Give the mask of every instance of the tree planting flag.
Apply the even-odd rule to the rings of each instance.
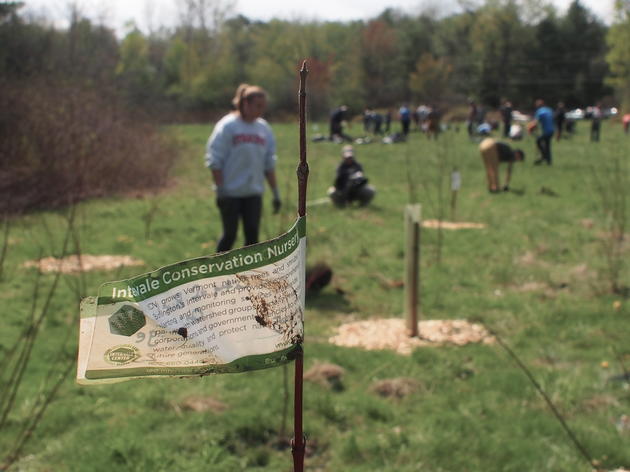
[[[81,384],[113,382],[143,377],[186,376],[245,371],[277,366],[292,360],[294,352],[303,339],[303,320],[305,293],[305,268],[306,226],[305,217],[300,217],[288,232],[272,240],[217,255],[189,260],[126,280],[107,283],[101,286],[98,296],[82,300],[77,381]]]

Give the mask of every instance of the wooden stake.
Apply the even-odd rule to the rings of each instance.
[[[420,299],[419,280],[420,282],[420,240],[421,218],[421,205],[417,204],[411,204],[406,206],[405,213],[405,226],[406,240],[405,263],[405,314],[407,322],[407,330],[410,337],[415,337],[419,336],[418,327],[418,318]]]
[[[456,221],[456,209],[457,197],[458,191],[456,190],[452,190],[451,199],[451,221],[454,222]]]
[[[292,441],[292,451],[294,466],[294,472],[303,472],[304,467],[305,445],[305,441],[302,422],[303,412],[303,350],[301,344],[296,348],[295,369],[294,412],[294,437]],[[299,129],[300,151],[300,161],[297,168],[298,188],[298,214],[301,218],[306,215],[306,203],[307,183],[309,171],[306,155],[306,80],[308,73],[306,62],[304,60],[300,72],[299,101]]]
[[[451,221],[456,222],[456,215],[457,195],[459,190],[461,186],[461,175],[456,166],[451,175],[451,189],[452,193],[451,198]]]

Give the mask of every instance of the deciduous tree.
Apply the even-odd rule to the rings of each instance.
[[[630,0],[618,0],[615,4],[615,21],[608,31],[607,40],[609,51],[606,57],[607,62],[610,68],[610,75],[608,79],[608,83],[616,88],[625,111],[627,113],[630,108]]]

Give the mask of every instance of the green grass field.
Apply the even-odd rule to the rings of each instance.
[[[403,317],[403,290],[383,284],[383,280],[402,281],[404,268],[404,206],[411,202],[421,203],[423,219],[450,219],[450,171],[456,166],[463,175],[455,219],[486,224],[487,228],[454,231],[422,230],[422,319],[464,319],[483,323],[495,330],[530,370],[587,453],[604,470],[630,466],[630,424],[621,420],[630,413],[630,380],[611,379],[630,371],[630,301],[623,291],[630,283],[627,266],[617,278],[620,295],[611,293],[605,252],[612,222],[629,217],[630,205],[611,219],[614,200],[603,201],[596,186],[629,194],[628,138],[616,123],[604,122],[601,143],[588,142],[587,123],[579,123],[577,135],[553,144],[554,166],[533,166],[536,155],[533,137],[517,145],[526,151],[526,162],[515,165],[511,192],[489,195],[476,143],[470,142],[464,130],[445,132],[436,143],[415,132],[407,143],[356,145],[356,154],[378,194],[370,207],[339,210],[326,203],[308,207],[308,263],[326,262],[334,270],[333,282],[318,295],[306,298],[305,370],[322,361],[343,367],[342,388],[332,389],[305,381],[304,427],[308,437],[306,471],[486,471],[588,471],[592,469],[524,373],[499,344],[418,348],[410,355],[336,347],[327,341],[338,325],[352,320]],[[291,413],[285,422],[285,371],[292,385],[292,367],[190,379],[138,380],[112,385],[79,387],[70,372],[11,471],[292,471],[291,453],[281,440],[292,434]],[[76,208],[75,228],[67,243],[71,253],[131,255],[144,261],[146,266],[62,276],[48,303],[47,296],[55,277],[21,267],[25,261],[62,253],[67,211],[34,213],[11,221],[0,289],[3,320],[0,335],[0,361],[5,358],[31,318],[49,306],[14,405],[0,433],[0,459],[9,452],[44,391],[76,352],[79,298],[95,294],[102,283],[135,275],[164,265],[214,252],[221,228],[203,156],[209,125],[172,127],[184,147],[170,186],[153,195],[120,197],[84,202]],[[278,174],[284,205],[281,215],[271,215],[270,194],[266,196],[261,237],[272,238],[289,227],[296,215],[298,143],[297,124],[274,125],[279,148]],[[309,202],[323,198],[332,182],[341,145],[309,142]],[[402,399],[383,398],[370,390],[375,381],[411,377],[418,387]],[[186,407],[192,397],[212,398],[224,406],[199,412]],[[626,235],[619,257],[622,262],[630,253]],[[326,128],[309,126],[312,134]]]

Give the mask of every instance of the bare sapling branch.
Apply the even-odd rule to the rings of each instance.
[[[35,310],[37,297],[34,297],[30,325],[27,330],[27,334],[21,342],[21,348],[20,355],[13,367],[10,378],[0,400],[0,429],[3,428],[14,405],[15,400],[29,363],[33,348],[40,328],[47,314],[54,295],[57,289],[61,275],[61,271],[57,271],[52,282],[43,306],[38,316],[35,318]],[[70,210],[67,227],[62,248],[62,258],[66,255],[71,236],[76,214],[74,205]],[[41,279],[37,278],[36,286],[34,289],[36,295],[39,291],[39,283]]]
[[[612,168],[596,169],[592,169],[593,183],[599,197],[605,227],[605,231],[600,239],[601,248],[606,266],[605,272],[609,291],[615,294],[622,294],[627,290],[621,280],[625,266],[624,247],[626,236],[628,211],[627,192],[630,187],[630,175],[627,167],[617,156],[612,162]]]

